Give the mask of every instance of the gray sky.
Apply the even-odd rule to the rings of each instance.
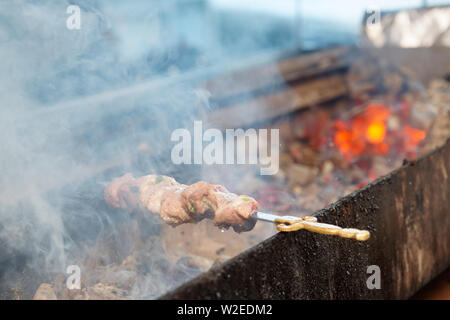
[[[301,14],[310,17],[325,18],[350,25],[356,26],[360,23],[362,15],[365,9],[369,7],[377,7],[383,10],[390,10],[395,9],[416,7],[421,6],[423,0],[209,0],[213,5],[224,8],[240,8],[250,10],[265,11],[285,16],[295,16],[296,6],[297,1],[301,9]],[[428,0],[428,5],[443,4],[450,4],[450,0]]]

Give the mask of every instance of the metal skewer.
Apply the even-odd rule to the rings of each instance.
[[[303,229],[316,233],[328,235],[334,235],[345,238],[355,239],[359,241],[364,241],[368,240],[370,236],[370,232],[366,230],[362,230],[351,228],[342,228],[335,225],[317,222],[317,218],[310,216],[301,217],[287,216],[280,216],[264,212],[254,211],[250,215],[258,220],[274,223],[276,226],[277,230],[285,232],[295,231]]]

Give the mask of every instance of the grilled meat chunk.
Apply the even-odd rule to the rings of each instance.
[[[196,222],[205,218],[212,218],[217,226],[224,228],[232,227],[238,232],[251,230],[257,221],[250,216],[252,211],[257,210],[257,203],[255,199],[244,195],[239,196],[230,192],[223,186],[210,184],[204,181],[200,181],[189,186],[181,184],[171,177],[156,175],[148,175],[136,179],[129,173],[109,183],[104,192],[105,201],[112,207],[120,208],[130,211],[141,211],[145,215],[151,212],[159,214],[162,220],[171,225]]]

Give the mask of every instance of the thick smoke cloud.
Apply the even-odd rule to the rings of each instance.
[[[109,180],[127,171],[141,174],[168,168],[169,158],[160,155],[168,146],[172,129],[192,123],[197,109],[205,106],[207,101],[198,103],[198,94],[186,80],[167,86],[174,78],[163,64],[168,59],[163,53],[169,43],[153,40],[144,47],[150,55],[142,56],[139,51],[127,50],[123,25],[110,23],[116,18],[104,2],[88,1],[75,2],[82,9],[82,23],[80,31],[66,29],[67,8],[74,1],[1,1],[0,6],[0,167],[0,288],[2,298],[6,289],[19,285],[25,272],[36,278],[31,282],[50,281],[54,273],[64,273],[65,269],[84,248],[95,243],[102,233],[119,238],[124,235],[116,226],[119,219],[130,222],[130,216],[111,216],[102,199],[103,188]],[[146,3],[152,14],[144,18],[144,23],[150,34],[161,29],[161,22],[169,7],[155,3]],[[139,158],[136,150],[143,141],[150,151]],[[131,239],[119,239],[126,248]],[[156,75],[162,79],[153,81]]]
[[[95,243],[101,232],[107,232],[112,237],[122,235],[116,226],[118,220],[130,221],[129,215],[111,216],[102,199],[103,188],[110,179],[126,172],[141,174],[152,172],[170,173],[170,133],[177,128],[191,128],[194,120],[209,107],[208,93],[194,89],[194,79],[205,79],[208,68],[220,61],[241,57],[259,46],[268,49],[286,45],[290,39],[280,40],[276,33],[271,34],[276,43],[260,34],[254,37],[250,35],[238,39],[239,31],[225,27],[225,38],[196,24],[205,7],[176,7],[175,1],[134,1],[127,5],[106,1],[17,0],[0,2],[0,291],[15,285],[23,273],[30,272],[49,282],[53,273],[64,273],[67,266],[84,247]],[[70,30],[66,28],[67,7],[73,3],[82,9],[81,30]],[[271,30],[272,20],[255,19],[255,30]],[[215,73],[232,70],[232,64],[213,68]],[[274,30],[290,28],[277,20]],[[247,21],[244,16],[230,19],[239,22],[244,25]],[[189,182],[189,170],[183,170],[184,182]],[[139,147],[148,153],[139,156]],[[141,25],[133,24],[134,19],[142,21]],[[242,42],[241,49],[232,46]],[[123,6],[119,11],[113,6]],[[200,37],[192,36],[199,31]]]

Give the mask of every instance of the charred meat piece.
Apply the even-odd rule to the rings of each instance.
[[[171,225],[196,222],[205,218],[212,218],[217,226],[224,228],[232,227],[238,232],[251,230],[257,221],[249,215],[258,207],[255,199],[244,195],[239,196],[230,192],[221,185],[213,185],[203,181],[198,182],[189,186],[181,184],[171,177],[155,175],[149,175],[135,179],[131,174],[126,174],[110,183],[105,189],[104,196],[106,201],[111,207],[120,208],[130,211],[140,211],[145,215],[151,212],[159,214],[162,220]]]

